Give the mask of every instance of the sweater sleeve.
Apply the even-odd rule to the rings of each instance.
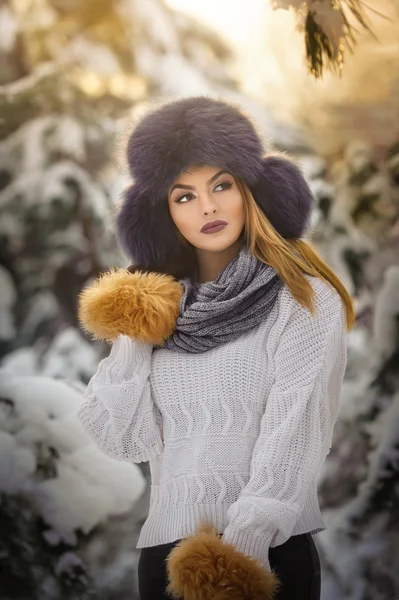
[[[258,558],[269,568],[267,557],[270,546],[280,545],[289,539],[306,502],[311,486],[316,484],[318,475],[331,446],[333,428],[337,417],[342,384],[347,358],[345,311],[340,296],[323,281],[319,280],[314,283],[316,316],[295,302],[280,338],[275,356],[275,374],[251,460],[249,481],[227,513],[227,525],[222,538],[244,553]],[[289,300],[281,310],[288,309]]]
[[[109,356],[100,362],[97,371],[88,384],[82,404],[79,408],[77,415],[83,426],[104,453],[115,459],[136,463],[147,461],[163,452],[161,416],[151,397],[149,378],[151,367],[152,345],[121,335],[114,341]]]

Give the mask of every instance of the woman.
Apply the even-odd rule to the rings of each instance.
[[[351,300],[342,283],[302,237],[307,227],[312,204],[311,192],[297,167],[284,156],[264,156],[263,146],[251,122],[237,108],[211,98],[190,98],[170,103],[145,116],[129,138],[128,159],[135,182],[127,191],[117,221],[119,239],[137,267],[106,274],[81,294],[80,319],[86,330],[113,343],[109,357],[103,360],[90,383],[78,416],[106,454],[130,462],[150,461],[152,480],[150,510],[140,535],[139,587],[142,600],[176,597],[188,600],[318,600],[320,593],[320,566],[312,535],[326,528],[318,507],[316,481],[331,444],[346,363],[346,332],[355,320]]]

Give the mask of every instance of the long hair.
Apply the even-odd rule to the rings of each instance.
[[[251,252],[261,261],[273,267],[289,289],[294,298],[303,306],[307,308],[314,314],[315,310],[313,301],[314,291],[305,274],[324,279],[337,290],[343,302],[346,312],[346,321],[347,329],[351,330],[356,320],[352,298],[338,277],[323,260],[310,243],[300,239],[285,239],[279,235],[257,203],[246,184],[237,179],[237,184],[243,198],[245,206],[245,237],[246,243]]]
[[[346,311],[346,321],[347,329],[351,330],[356,320],[353,303],[350,295],[338,277],[323,260],[310,243],[300,239],[286,239],[279,235],[255,200],[247,185],[236,178],[237,185],[243,198],[245,206],[245,224],[243,234],[243,241],[254,255],[262,262],[272,266],[287,286],[295,299],[314,314],[315,310],[313,301],[314,291],[305,274],[321,278],[325,280],[337,290],[344,304]],[[139,265],[132,265],[128,270],[133,273],[139,271],[167,274],[179,279],[187,276],[192,278],[198,271],[198,265],[195,249],[180,233],[169,215],[173,227],[180,242],[180,250],[173,256],[169,257],[165,264],[143,267]]]

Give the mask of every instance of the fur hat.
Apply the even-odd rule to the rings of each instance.
[[[117,230],[122,246],[133,261],[144,268],[161,267],[181,254],[183,248],[170,214],[167,200],[168,190],[175,179],[190,165],[209,165],[224,168],[247,184],[256,201],[279,234],[285,238],[300,238],[308,225],[312,203],[312,194],[301,172],[291,160],[279,155],[265,155],[262,143],[251,121],[235,107],[222,101],[206,97],[195,97],[171,102],[145,116],[131,134],[128,142],[127,157],[134,183],[125,191],[123,203],[117,218]]]

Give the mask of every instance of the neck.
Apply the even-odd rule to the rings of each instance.
[[[230,262],[239,255],[242,245],[242,240],[238,238],[237,242],[228,248],[220,252],[215,252],[197,249],[196,251],[198,264],[198,280],[200,284],[212,281],[214,281],[217,277]]]

